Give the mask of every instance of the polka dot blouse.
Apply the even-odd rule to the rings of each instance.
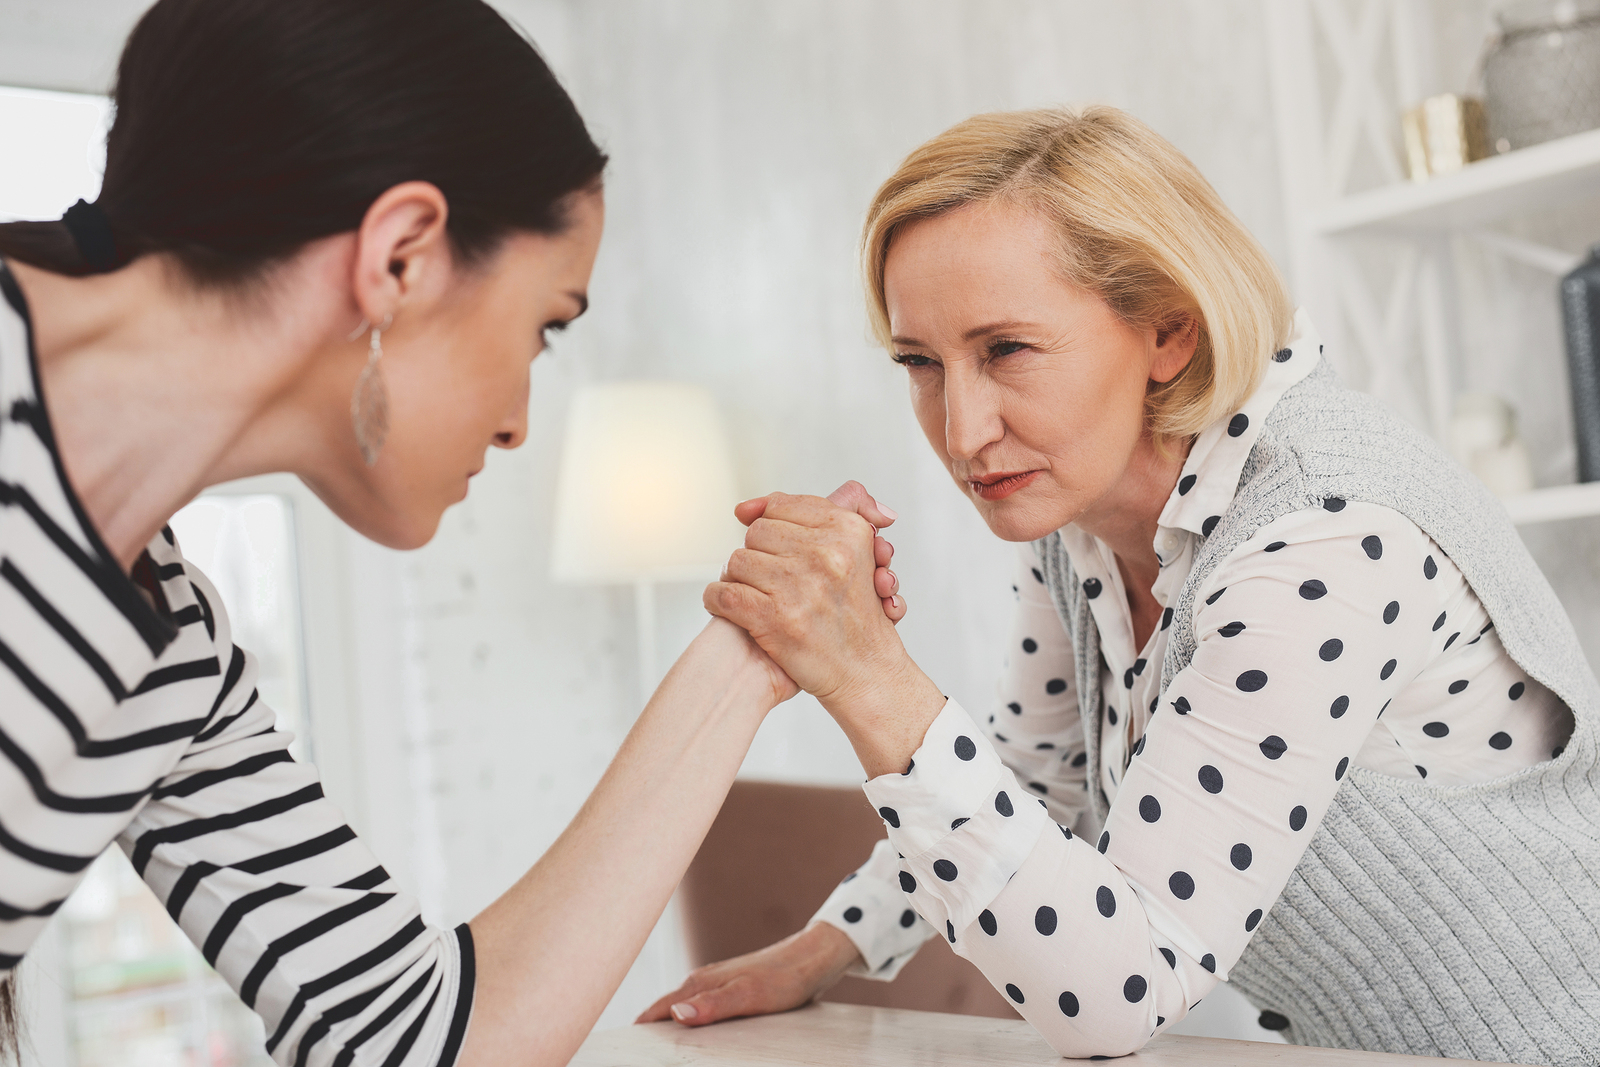
[[[1483,607],[1454,564],[1425,533],[1396,511],[1356,501],[1330,500],[1271,522],[1215,568],[1195,603],[1195,656],[1163,691],[1160,682],[1173,613],[1136,649],[1125,589],[1110,549],[1072,526],[1061,532],[1101,635],[1100,782],[1112,805],[1104,827],[1089,827],[1087,763],[1072,651],[1031,545],[1020,546],[1014,627],[997,701],[976,720],[951,700],[930,728],[906,773],[872,779],[865,790],[888,827],[888,839],[831,896],[816,917],[842,929],[861,950],[867,973],[891,978],[928,935],[941,935],[982,970],[1064,1056],[1124,1055],[1182,1016],[1226,976],[1284,886],[1352,765],[1438,787],[1484,781],[1553,757],[1573,728],[1570,711],[1507,656]],[[1243,410],[1198,437],[1161,519],[1154,545],[1163,566],[1151,591],[1162,605],[1173,603],[1211,526],[1230,501],[1260,424],[1284,390],[1311,370],[1320,348],[1304,320]]]

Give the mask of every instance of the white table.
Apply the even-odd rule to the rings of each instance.
[[[1062,1067],[1081,1061],[1062,1061],[1027,1023],[1014,1020],[824,1003],[784,1014],[737,1020],[692,1030],[667,1021],[592,1034],[571,1062],[571,1067],[690,1067],[726,1065],[742,1067]],[[1112,1062],[1129,1067],[1459,1067],[1470,1061],[1347,1051],[1269,1043],[1167,1035],[1152,1040],[1142,1052]]]

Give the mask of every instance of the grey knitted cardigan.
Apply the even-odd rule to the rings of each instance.
[[[1536,1064],[1600,1065],[1600,749],[1596,735],[1600,691],[1562,607],[1497,501],[1426,438],[1367,396],[1342,387],[1325,362],[1280,397],[1247,460],[1233,502],[1197,550],[1192,573],[1178,594],[1163,674],[1163,690],[1194,655],[1193,609],[1196,590],[1229,553],[1269,521],[1334,497],[1375,503],[1399,511],[1432,537],[1459,568],[1484,605],[1509,656],[1571,707],[1577,728],[1558,758],[1485,783],[1439,788],[1358,768],[1348,774],[1296,870],[1229,977],[1258,1008],[1279,1012],[1290,1021],[1289,1040],[1302,1044]],[[1074,646],[1080,707],[1099,709],[1100,638],[1058,533],[1038,542],[1050,591]],[[1099,715],[1085,712],[1089,783],[1099,783]],[[1103,822],[1110,803],[1097,784],[1090,791],[1094,813]]]

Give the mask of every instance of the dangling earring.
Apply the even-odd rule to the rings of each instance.
[[[381,332],[389,328],[393,315],[387,316],[381,326],[373,327],[370,333],[368,361],[359,375],[351,400],[351,417],[357,444],[367,466],[374,466],[385,442],[388,430],[388,398],[379,362],[382,357]],[[354,340],[369,327],[368,320],[364,319],[348,339]]]

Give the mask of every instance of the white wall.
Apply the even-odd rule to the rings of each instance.
[[[34,88],[96,93],[107,92],[122,45],[139,14],[149,6],[150,0],[0,0],[0,84]]]

